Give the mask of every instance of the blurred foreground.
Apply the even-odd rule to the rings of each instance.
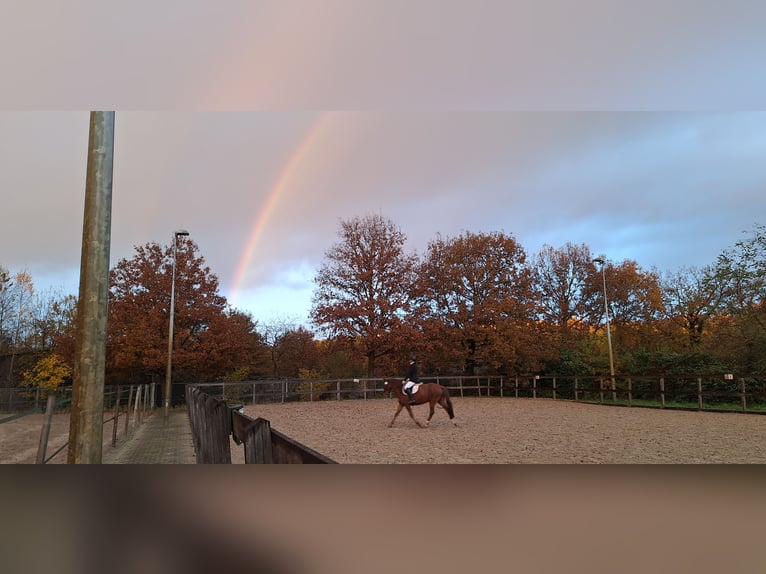
[[[761,572],[761,539],[765,524],[763,472],[759,467],[411,466],[148,466],[109,466],[16,467],[4,472],[0,503],[4,509],[0,542],[6,572],[23,573],[54,569],[58,574],[103,572],[191,574],[241,568],[248,572],[303,574],[416,572],[566,572],[570,573],[688,571],[703,574],[723,571]]]

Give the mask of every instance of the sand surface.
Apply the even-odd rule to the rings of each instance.
[[[452,424],[444,411],[438,408],[429,427],[420,429],[403,409],[392,428],[387,427],[397,409],[394,399],[304,402],[280,404],[247,405],[244,412],[254,418],[259,416],[269,420],[273,428],[340,463],[506,464],[517,463],[766,463],[766,416],[736,413],[690,412],[653,409],[616,407],[540,399],[458,397],[453,400],[458,427]],[[29,464],[35,462],[43,420],[43,414],[28,416],[0,425],[0,464]],[[47,457],[68,440],[69,414],[57,414],[52,420]],[[111,449],[112,423],[104,425],[104,450]],[[428,413],[427,406],[413,406],[414,415],[424,423]],[[232,444],[232,458],[235,463],[244,461],[243,448]],[[65,449],[48,463],[66,463]],[[123,429],[120,421],[118,447]]]
[[[526,399],[471,397],[453,399],[457,427],[450,422],[445,412],[437,408],[429,427],[420,429],[403,409],[392,428],[387,428],[396,410],[395,399],[307,402],[246,406],[245,413],[254,418],[260,416],[270,421],[273,428],[340,463],[500,463],[766,463],[766,416],[735,413],[694,412],[595,405],[548,399]],[[424,422],[428,414],[428,406],[413,406],[415,417]],[[233,459],[238,460],[238,453],[233,451]]]

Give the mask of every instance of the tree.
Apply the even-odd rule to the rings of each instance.
[[[315,369],[318,351],[315,345],[313,333],[289,320],[279,319],[265,324],[260,330],[263,336],[266,349],[268,353],[271,370],[270,375],[275,378],[288,377],[297,377],[301,369],[310,370]]]
[[[23,386],[32,387],[38,387],[45,391],[53,391],[66,381],[71,380],[72,369],[58,354],[52,353],[39,360],[32,370],[23,372]]]
[[[4,268],[0,267],[0,353],[10,355],[8,370],[0,374],[8,387],[13,385],[14,366],[17,355],[24,352],[33,350],[27,344],[31,339],[30,335],[33,329],[32,312],[32,305],[35,294],[34,284],[31,275],[26,271],[21,271],[12,276]]]
[[[766,369],[766,285],[766,226],[757,223],[750,235],[744,239],[737,242],[733,248],[726,250],[717,258],[709,284],[719,291],[721,296],[720,311],[734,318],[739,333],[742,350],[740,368],[751,371],[760,372]]]
[[[15,306],[13,302],[12,293],[13,280],[11,274],[7,269],[0,265],[0,352],[5,352],[10,348],[12,339],[11,335],[12,329],[10,326],[11,320]]]
[[[412,337],[413,332],[408,320],[411,312],[412,288],[415,282],[416,256],[405,254],[404,247],[406,236],[389,220],[380,215],[369,215],[342,221],[338,235],[340,240],[325,253],[325,260],[316,276],[312,303],[311,318],[314,324],[334,336],[349,339],[360,348],[367,361],[367,376],[374,376],[377,359],[401,351],[404,341]]]
[[[537,325],[538,337],[530,344],[537,345],[537,354],[545,364],[545,369],[568,374],[576,374],[589,371],[593,332],[603,314],[603,296],[601,275],[594,266],[591,251],[585,244],[576,245],[568,243],[558,249],[546,244],[536,255],[531,265],[533,288],[537,305],[537,315],[540,320]]]
[[[162,378],[166,369],[173,255],[172,246],[161,247],[156,242],[137,247],[134,258],[120,260],[110,273],[110,293],[107,335],[107,373],[121,381],[147,377]],[[249,360],[256,341],[255,326],[249,316],[227,310],[227,300],[218,293],[218,279],[205,264],[194,241],[188,238],[178,238],[175,295],[173,359],[174,380],[208,380],[235,368]]]
[[[498,368],[517,362],[525,337],[525,327],[532,323],[533,308],[530,271],[525,267],[526,253],[514,238],[501,232],[477,233],[465,232],[456,238],[438,238],[429,243],[420,273],[424,286],[422,297],[431,336],[449,346],[449,350],[442,348],[443,356],[458,357],[463,371],[472,374],[480,367]]]
[[[605,263],[606,283],[611,321],[615,328],[614,333],[617,343],[624,348],[650,345],[655,338],[655,326],[663,313],[663,299],[658,272],[643,270],[635,261],[625,260],[619,264]]]
[[[766,299],[766,226],[756,225],[751,236],[736,243],[734,248],[725,250],[718,258],[714,270],[714,279],[721,290],[723,308],[733,315],[747,315],[765,332],[766,324],[763,304]]]
[[[666,274],[661,283],[664,305],[664,316],[679,328],[685,335],[687,348],[691,350],[699,348],[704,333],[710,320],[715,314],[719,304],[718,290],[712,289],[708,279],[713,271],[711,267],[702,268],[682,268],[678,271]]]
[[[562,350],[573,351],[575,341],[580,341],[603,314],[603,303],[600,276],[594,269],[593,258],[589,248],[585,244],[577,245],[568,243],[561,248],[556,249],[549,245],[544,245],[533,261],[532,268],[534,289],[538,303],[539,314],[544,324],[552,326],[555,331],[553,346]]]
[[[50,291],[46,294],[42,294],[37,297],[32,309],[33,330],[31,334],[30,346],[36,350],[47,351],[56,348],[57,336],[69,330],[73,325],[76,319],[77,297],[73,295],[60,295]]]

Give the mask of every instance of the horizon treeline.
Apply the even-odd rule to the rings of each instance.
[[[530,255],[510,233],[465,231],[453,237],[437,235],[420,256],[406,251],[406,236],[393,221],[377,214],[341,221],[336,243],[329,246],[314,279],[314,291],[309,320],[315,331],[287,320],[264,322],[232,307],[219,292],[219,281],[189,237],[178,238],[174,319],[173,382],[236,381],[263,378],[344,378],[404,375],[408,356],[418,355],[421,375],[512,375],[516,374],[605,375],[609,372],[606,312],[617,375],[736,373],[755,375],[766,372],[766,315],[763,304],[766,272],[766,228],[759,224],[705,267],[685,267],[663,273],[642,268],[633,260],[612,261],[583,244],[548,245]],[[133,258],[119,260],[110,271],[106,379],[108,384],[162,382],[166,363],[173,247],[150,243],[136,247]],[[0,387],[67,384],[66,375],[53,380],[45,365],[72,365],[76,327],[76,296],[53,292],[38,293],[27,271],[12,272],[0,264]]]

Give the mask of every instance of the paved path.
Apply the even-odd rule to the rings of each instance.
[[[114,448],[105,449],[102,459],[103,464],[195,464],[196,460],[187,410],[183,408],[178,408],[170,411],[166,425],[160,408],[146,419],[125,441]]]

